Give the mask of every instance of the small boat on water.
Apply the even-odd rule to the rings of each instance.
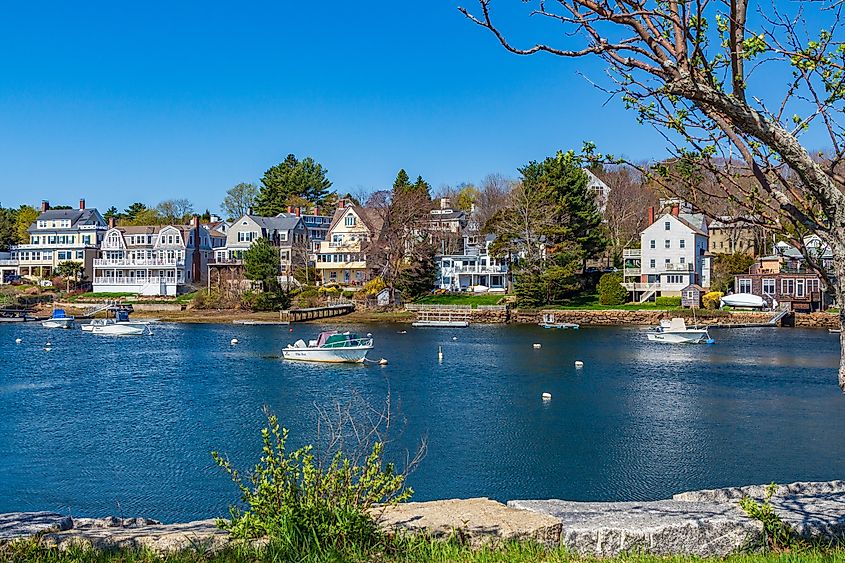
[[[88,324],[82,326],[82,330],[94,334],[120,336],[128,336],[150,334],[152,333],[149,323],[141,321],[130,321],[128,317],[128,311],[119,310],[115,312],[115,319],[94,319]]]
[[[373,339],[369,337],[360,337],[354,333],[349,332],[327,331],[320,333],[317,339],[311,340],[307,343],[301,339],[283,348],[282,353],[284,359],[289,360],[334,363],[361,363],[365,361],[367,354],[373,347]]]
[[[542,322],[538,325],[546,329],[571,329],[576,330],[580,328],[580,325],[576,323],[560,322],[556,322],[554,314],[550,314],[546,313],[548,314],[544,314]]]
[[[649,341],[669,343],[689,343],[693,344],[712,341],[706,328],[687,328],[684,318],[672,318],[667,325],[663,320],[659,326],[649,331],[647,335]]]
[[[64,309],[58,308],[54,309],[50,318],[46,319],[41,322],[42,327],[48,328],[72,329],[75,323],[75,317],[71,316],[67,316]]]
[[[828,331],[832,334],[841,334],[841,328],[838,329],[834,328],[829,328]]]

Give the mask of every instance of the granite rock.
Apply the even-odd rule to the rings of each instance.
[[[577,554],[604,557],[613,556],[627,552],[643,552],[660,555],[724,556],[737,551],[755,547],[763,542],[763,528],[761,523],[747,518],[735,505],[724,503],[683,502],[670,500],[645,502],[575,502],[559,500],[526,500],[509,502],[507,506],[534,511],[559,519],[562,525],[561,544]]]
[[[217,527],[215,520],[204,520],[185,523],[169,524],[141,524],[133,520],[129,525],[103,525],[103,520],[84,519],[71,529],[66,531],[44,534],[43,541],[48,545],[56,546],[61,549],[77,545],[93,547],[99,549],[122,548],[149,549],[158,553],[169,553],[191,548],[206,552],[212,552],[220,549],[229,542],[229,533]]]
[[[684,492],[673,496],[673,500],[695,502],[723,502],[742,499],[745,495],[762,501],[765,496],[768,485],[750,485],[752,486],[733,487]],[[778,485],[774,497],[779,498],[801,496],[809,496],[826,495],[838,493],[845,493],[845,481],[837,480],[821,482],[796,482],[789,484]]]
[[[13,512],[11,513],[0,514],[0,541],[4,541],[28,537],[45,532],[67,530],[73,527],[74,523],[71,517],[51,512]]]
[[[505,540],[531,539],[551,546],[559,544],[561,523],[554,517],[534,512],[512,508],[488,498],[474,498],[419,502],[409,502],[386,508],[379,518],[379,524],[385,529],[421,533],[440,538],[457,537],[475,546],[495,544]]]

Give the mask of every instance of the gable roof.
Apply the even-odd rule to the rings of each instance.
[[[382,218],[376,210],[366,208],[353,204],[349,204],[342,208],[336,210],[328,231],[332,231],[349,210],[352,210],[356,216],[360,218],[364,225],[370,232],[370,236],[375,236],[381,229],[384,222]]]
[[[286,231],[295,229],[301,221],[301,218],[294,216],[281,215],[273,217],[268,217],[253,215],[246,215],[252,220],[261,227],[267,230]]]
[[[685,214],[680,214],[678,217],[670,213],[665,213],[660,216],[656,218],[653,224],[646,227],[646,229],[650,228],[654,225],[666,218],[670,217],[676,220],[696,234],[703,236],[708,236],[707,233],[692,223],[691,224],[690,219],[695,219],[691,217],[689,218],[684,217]]]

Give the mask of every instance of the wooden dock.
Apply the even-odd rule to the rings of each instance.
[[[280,321],[290,323],[308,321],[332,317],[345,315],[354,311],[355,307],[354,303],[341,303],[322,307],[318,307],[298,309],[292,309],[280,312]]]

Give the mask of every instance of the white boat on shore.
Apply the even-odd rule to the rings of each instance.
[[[76,319],[72,316],[67,316],[64,309],[57,309],[59,308],[53,310],[51,317],[41,322],[42,327],[47,328],[52,328],[69,329],[73,328]]]
[[[723,296],[720,301],[722,306],[738,307],[743,308],[763,308],[767,306],[767,304],[763,298],[757,295],[746,293],[738,293]]]
[[[360,337],[356,334],[349,332],[326,331],[328,332],[321,332],[318,338],[307,343],[300,339],[282,349],[282,357],[287,360],[333,363],[361,363],[365,361],[367,353],[373,348],[373,339],[369,337]]]
[[[711,340],[707,329],[691,328],[687,328],[684,318],[672,318],[668,325],[661,321],[661,325],[648,332],[647,335],[649,341],[680,344],[685,343],[695,344]]]

